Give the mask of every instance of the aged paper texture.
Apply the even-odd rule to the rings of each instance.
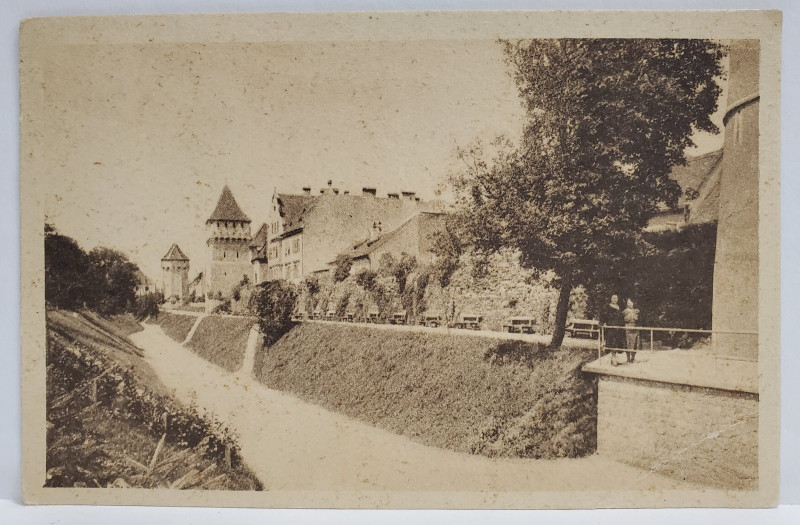
[[[26,19],[20,29],[21,156],[21,254],[23,491],[26,503],[356,508],[767,507],[778,502],[779,428],[779,99],[781,14],[773,11],[665,12],[533,11],[137,16]]]

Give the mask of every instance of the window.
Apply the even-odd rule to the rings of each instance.
[[[293,240],[293,249],[294,253],[299,253],[300,251],[300,239],[299,237]]]

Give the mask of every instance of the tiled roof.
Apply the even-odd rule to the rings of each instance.
[[[363,240],[355,245],[349,255],[352,259],[356,259],[368,256],[374,251],[390,242],[404,230],[408,228],[418,228],[421,233],[430,233],[426,230],[435,229],[437,225],[433,222],[441,219],[447,215],[441,212],[420,212],[409,219],[395,229],[380,235],[374,239]],[[428,239],[422,234],[419,239],[420,244],[419,248],[425,250],[430,249],[431,239]]]
[[[254,248],[259,248],[264,246],[267,242],[267,227],[266,223],[263,223],[257,232],[252,238],[249,244],[249,247]]]
[[[249,247],[252,249],[256,249],[250,261],[258,261],[267,259],[267,226],[265,222],[259,229],[255,236],[250,240]]]
[[[215,221],[220,220],[250,222],[249,218],[241,209],[237,203],[230,189],[226,184],[223,188],[215,209],[207,221]]]
[[[173,243],[169,250],[163,258],[162,256],[162,261],[189,261],[189,258],[184,254],[176,243]]]
[[[310,195],[282,194],[277,195],[284,224],[284,229],[287,231],[292,230],[302,225],[302,217],[312,210],[318,197]]]
[[[678,201],[678,206],[681,207],[689,201],[684,193],[689,189],[698,190],[704,184],[722,158],[722,149],[699,156],[687,158],[686,164],[682,166],[675,166],[669,176],[681,186],[682,194]]]

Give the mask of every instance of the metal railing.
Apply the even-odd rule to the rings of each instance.
[[[676,333],[690,334],[721,335],[743,335],[758,336],[758,331],[711,330],[701,329],[666,328],[661,327],[627,326],[600,325],[600,334],[598,342],[598,359],[606,352],[626,352],[655,351],[655,333],[668,333],[673,336]],[[626,338],[628,332],[633,330],[640,332],[637,347],[633,349],[625,348],[610,347],[606,346],[606,329],[622,330]],[[641,332],[649,333],[649,348],[644,348],[644,342],[641,336]]]

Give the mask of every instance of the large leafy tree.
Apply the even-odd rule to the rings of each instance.
[[[115,249],[104,247],[97,247],[88,252],[88,257],[91,262],[97,277],[94,281],[94,295],[96,302],[95,306],[102,314],[117,314],[132,310],[136,302],[136,293],[138,266],[129,260],[125,254]]]
[[[723,45],[705,40],[593,39],[502,41],[527,117],[520,145],[500,150],[493,162],[486,162],[475,149],[459,152],[469,168],[452,178],[464,207],[462,219],[467,238],[480,253],[509,246],[519,249],[523,266],[556,272],[560,292],[556,312],[556,329],[550,346],[561,346],[571,292],[573,286],[601,281],[632,258],[641,242],[642,230],[661,204],[676,205],[681,188],[668,176],[673,166],[685,163],[684,152],[691,145],[694,131],[718,132],[710,117],[716,111],[720,88],[716,81],[722,74]]]

